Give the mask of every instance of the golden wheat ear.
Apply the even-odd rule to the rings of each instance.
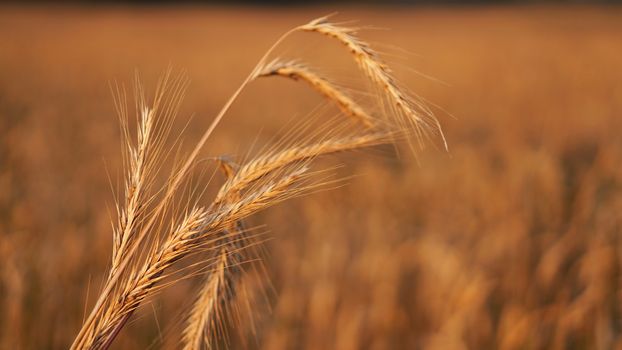
[[[201,349],[212,348],[212,343],[219,335],[224,338],[226,331],[226,324],[230,319],[229,307],[237,292],[237,285],[244,272],[241,265],[253,259],[249,254],[252,250],[248,249],[248,241],[242,221],[238,221],[233,225],[220,233],[219,245],[220,247],[215,258],[216,263],[205,279],[190,313],[183,334],[184,349]]]
[[[174,263],[191,254],[206,250],[213,252],[225,246],[230,247],[232,242],[223,242],[222,233],[227,232],[233,227],[237,230],[242,229],[234,225],[252,214],[300,194],[304,189],[300,184],[310,176],[308,167],[303,166],[283,173],[278,176],[268,179],[251,191],[240,195],[236,201],[214,205],[207,210],[197,207],[189,209],[178,225],[173,226],[162,243],[150,250],[144,260],[133,265],[120,285],[116,288],[112,298],[107,301],[93,324],[84,334],[76,348],[89,349],[107,349],[118,333],[135,311],[148,297],[152,296],[162,287],[160,282],[173,274],[169,271]],[[233,253],[241,250],[232,248]],[[232,237],[228,234],[223,235],[227,238]],[[226,260],[232,256],[227,254]],[[234,198],[231,194],[228,198]]]
[[[430,139],[430,133],[436,133],[441,136],[445,149],[449,149],[440,124],[430,109],[421,101],[412,96],[398,84],[392,73],[391,69],[384,63],[377,52],[366,42],[356,36],[358,28],[341,26],[330,21],[328,17],[321,17],[297,28],[302,31],[318,33],[334,39],[344,45],[352,55],[357,64],[370,81],[376,85],[386,103],[389,113],[393,118],[399,129],[408,128],[413,130],[421,148],[424,144],[424,139]]]
[[[197,246],[197,240],[191,238],[201,236],[203,242],[213,238],[211,232],[203,230],[209,219],[209,215],[204,209],[195,207],[182,218],[177,225],[173,226],[168,234],[165,242],[157,248],[152,249],[144,261],[133,266],[126,279],[115,291],[114,298],[108,302],[100,314],[96,322],[86,335],[79,348],[90,349],[107,349],[113,340],[135,311],[143,302],[157,290],[157,284],[167,277],[166,271],[177,261],[186,255],[192,248]]]
[[[260,155],[244,164],[239,166],[229,159],[224,157],[215,158],[227,179],[214,201],[210,210],[222,207],[235,206],[249,193],[251,197],[257,192],[270,187],[273,181],[289,181],[287,173],[299,174],[305,173],[309,163],[316,158],[324,155],[387,143],[392,140],[393,134],[386,132],[331,138],[323,141],[310,142],[306,145],[294,145],[279,151],[268,152]],[[216,337],[225,333],[225,322],[230,321],[228,309],[236,294],[236,287],[243,274],[240,264],[259,259],[257,252],[251,249],[254,245],[246,234],[242,220],[238,220],[230,224],[226,229],[219,233],[219,251],[214,259],[217,263],[204,282],[187,320],[186,327],[183,333],[184,349],[196,349],[209,348]]]
[[[134,86],[135,106],[137,116],[136,136],[132,137],[129,124],[129,115],[125,90],[116,85],[113,89],[116,110],[119,117],[121,134],[123,138],[125,146],[123,157],[127,171],[125,176],[124,199],[117,202],[117,211],[118,221],[113,230],[113,245],[110,275],[114,274],[122,260],[126,257],[128,250],[134,242],[138,229],[148,215],[148,207],[153,197],[156,174],[162,161],[166,156],[162,146],[170,132],[171,124],[181,103],[181,99],[185,91],[187,81],[183,75],[173,76],[169,69],[159,81],[152,106],[148,104],[139,77],[135,76]]]
[[[373,117],[369,114],[357,103],[340,88],[303,63],[296,61],[284,61],[276,59],[263,67],[258,72],[257,77],[262,77],[279,76],[306,82],[311,87],[330,101],[334,102],[338,106],[342,113],[371,130],[376,124]]]
[[[378,132],[352,136],[336,137],[322,141],[316,142],[305,145],[294,145],[288,148],[276,151],[268,152],[259,156],[240,166],[239,170],[229,179],[225,183],[217,195],[214,203],[220,203],[226,201],[229,195],[239,193],[248,188],[256,182],[286,167],[307,162],[321,156],[389,143],[396,138],[399,134],[387,132]]]
[[[191,350],[212,348],[213,341],[220,335],[224,338],[226,330],[226,323],[229,317],[228,307],[236,295],[236,286],[243,273],[241,264],[254,258],[247,255],[253,251],[248,248],[249,244],[243,221],[239,220],[218,234],[219,238],[217,253],[212,258],[215,262],[214,267],[207,274],[187,319],[182,338],[184,349]],[[221,156],[214,159],[227,180],[231,179],[240,167],[233,160],[226,156]],[[229,198],[239,200],[239,193]]]

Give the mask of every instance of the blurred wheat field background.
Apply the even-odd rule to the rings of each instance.
[[[622,242],[620,238],[622,218],[622,9],[618,7],[507,7],[341,9],[338,18],[381,28],[362,32],[394,66],[397,75],[409,88],[455,116],[437,112],[449,143],[449,154],[430,145],[416,160],[404,153],[398,161],[390,148],[344,160],[348,185],[288,202],[250,218],[252,225],[267,224],[266,265],[271,284],[265,298],[253,299],[254,326],[243,322],[237,332],[230,332],[229,348],[298,349],[622,349]],[[0,7],[0,347],[25,349],[68,348],[105,279],[111,252],[111,216],[115,202],[108,178],[115,182],[121,170],[121,139],[108,82],[131,82],[135,70],[140,73],[147,91],[152,91],[160,74],[169,66],[185,70],[191,81],[176,128],[181,129],[192,115],[183,144],[192,145],[262,54],[283,31],[334,10],[302,7],[297,9],[164,7],[38,8]],[[303,118],[323,101],[304,86],[284,79],[253,84],[233,107],[204,150],[204,156],[239,155],[255,141],[270,139],[291,119]],[[113,349],[177,348],[181,308],[188,306],[188,292],[194,285],[190,279],[165,290],[120,333]],[[353,65],[338,45],[301,34],[302,40],[289,40],[277,52],[283,55],[294,52],[348,82]]]

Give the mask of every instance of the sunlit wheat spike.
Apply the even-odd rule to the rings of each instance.
[[[225,199],[227,195],[238,192],[253,182],[263,177],[276,170],[292,164],[314,158],[319,156],[387,143],[391,141],[392,134],[385,132],[330,139],[304,146],[295,146],[278,152],[274,152],[262,155],[241,166],[234,176],[224,184],[217,196],[215,202],[219,202]]]
[[[389,107],[400,126],[408,126],[413,129],[421,145],[423,145],[423,139],[428,137],[429,132],[436,130],[442,138],[446,149],[447,145],[442,129],[430,109],[423,103],[415,99],[400,87],[394,78],[390,69],[381,59],[377,52],[372,49],[370,45],[356,36],[357,29],[338,25],[329,21],[328,17],[321,17],[297,28],[300,30],[319,33],[335,39],[342,43],[351,53],[360,68],[372,82],[376,84],[383,91],[389,103]]]
[[[274,60],[262,68],[258,73],[258,77],[280,76],[296,80],[300,80],[305,82],[318,92],[329,100],[334,102],[345,115],[350,117],[363,125],[367,128],[373,128],[375,125],[374,118],[368,114],[365,110],[341,89],[303,63],[295,61],[290,61]]]
[[[253,258],[248,256],[253,250],[248,247],[249,243],[242,220],[236,222],[229,228],[220,233],[221,240],[219,243],[220,247],[216,257],[216,266],[208,272],[187,320],[183,335],[184,349],[205,349],[212,348],[212,343],[218,332],[225,333],[224,325],[228,318],[228,307],[236,294],[236,285],[243,273],[240,264]],[[240,167],[227,157],[222,156],[215,158],[221,170],[227,179],[231,179]],[[232,200],[239,200],[241,193],[237,193],[228,197]]]
[[[125,188],[126,199],[124,208],[119,208],[119,220],[118,227],[113,230],[113,247],[111,273],[115,271],[126,247],[130,242],[135,226],[140,219],[145,203],[144,187],[146,180],[146,172],[145,167],[146,159],[146,154],[150,144],[150,140],[153,121],[152,113],[148,107],[141,108],[138,130],[138,141],[135,147],[128,142],[128,156],[129,168]]]
[[[86,349],[106,349],[119,331],[143,301],[157,290],[157,284],[169,275],[166,272],[175,262],[204,246],[217,246],[218,238],[215,233],[225,230],[246,217],[258,211],[300,194],[301,189],[296,186],[308,170],[306,166],[288,172],[278,178],[272,179],[256,190],[243,196],[236,202],[221,206],[217,209],[209,212],[201,208],[194,208],[185,217],[167,236],[165,242],[149,254],[143,263],[133,267],[127,278],[100,314],[99,318],[86,333],[79,346]]]
[[[141,265],[135,266],[129,275],[130,276],[120,288],[115,297],[107,306],[93,329],[89,332],[89,336],[82,345],[83,348],[96,349],[106,349],[116,334],[136,309],[153,291],[155,285],[165,277],[165,270],[186,254],[197,241],[188,239],[202,233],[208,217],[206,211],[201,208],[193,208],[174,230],[170,232],[166,241],[157,251],[152,252]],[[204,233],[202,239],[206,238]]]
[[[302,167],[286,172],[274,179],[268,180],[249,193],[245,193],[239,200],[230,203],[214,202],[217,209],[207,228],[208,230],[223,229],[235,222],[243,219],[253,213],[271,206],[298,195],[306,189],[295,186],[309,176],[308,171],[308,166],[302,166]],[[220,191],[224,193],[234,191],[230,189],[229,191],[225,190]],[[227,193],[224,197],[230,197]]]
[[[170,130],[170,127],[181,102],[181,97],[184,93],[186,82],[183,76],[172,78],[169,71],[160,81],[152,107],[148,106],[137,75],[135,81],[135,91],[137,120],[135,145],[132,141],[129,130],[127,105],[125,93],[120,91],[117,86],[115,103],[120,120],[121,130],[126,146],[124,157],[127,165],[123,204],[117,204],[118,220],[117,226],[113,230],[113,247],[110,274],[113,274],[124,257],[128,247],[133,243],[137,228],[143,220],[152,195],[151,190],[159,164],[164,156],[162,146]]]
[[[249,259],[247,256],[249,249],[242,222],[238,221],[235,225],[220,234],[222,239],[219,243],[220,247],[214,268],[209,272],[198,294],[187,321],[183,334],[184,349],[203,349],[212,348],[212,343],[218,332],[225,332],[224,325],[229,317],[229,305],[237,293],[237,284],[243,273],[241,264]]]

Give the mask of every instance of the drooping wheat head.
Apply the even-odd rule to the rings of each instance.
[[[278,59],[269,63],[259,71],[257,77],[281,76],[296,80],[304,81],[329,100],[337,104],[342,113],[360,123],[367,128],[371,129],[376,125],[374,118],[370,115],[350,97],[344,91],[344,89],[337,86],[301,62],[293,61],[283,61]]]
[[[322,17],[298,27],[300,31],[315,32],[335,39],[345,46],[353,56],[360,69],[371,81],[377,85],[380,92],[379,96],[386,101],[387,115],[393,117],[395,123],[401,127],[414,130],[417,142],[422,146],[425,139],[430,137],[430,133],[436,131],[441,137],[447,150],[447,144],[441,127],[433,113],[425,104],[409,94],[405,89],[401,88],[388,65],[384,63],[377,52],[366,42],[356,36],[358,28],[342,26],[330,21],[328,17]]]

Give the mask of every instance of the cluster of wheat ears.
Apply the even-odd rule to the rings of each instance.
[[[128,113],[122,88],[118,90],[117,110],[121,118],[121,130],[126,141],[125,158],[127,166],[122,197],[117,204],[118,219],[114,227],[111,267],[97,300],[74,341],[72,349],[107,349],[138,307],[165,286],[181,279],[167,280],[175,273],[181,273],[183,277],[202,275],[204,280],[186,319],[185,329],[179,338],[185,349],[211,348],[216,334],[228,312],[228,304],[235,297],[242,270],[239,265],[252,258],[252,237],[242,221],[258,211],[326,184],[322,170],[311,170],[311,163],[321,156],[382,144],[393,143],[399,139],[422,141],[434,134],[442,136],[442,131],[429,109],[401,87],[376,52],[356,36],[357,29],[332,22],[326,16],[289,30],[278,39],[226,103],[190,153],[178,163],[163,185],[156,185],[160,162],[167,152],[164,144],[171,129],[171,124],[184,93],[185,80],[167,77],[161,84],[151,105],[147,104],[139,85],[137,89],[137,138],[131,138],[128,125]],[[226,179],[209,205],[202,205],[197,201],[183,204],[175,203],[198,160],[198,156],[207,140],[242,90],[251,82],[260,77],[281,76],[305,82],[337,107],[348,118],[342,118],[345,127],[336,127],[318,137],[285,141],[241,164],[217,157]],[[317,33],[338,41],[350,52],[360,70],[374,88],[373,104],[380,112],[370,113],[343,89],[298,60],[268,60],[274,48],[295,32]],[[199,253],[204,257],[200,270],[188,268],[176,272],[174,263]]]

